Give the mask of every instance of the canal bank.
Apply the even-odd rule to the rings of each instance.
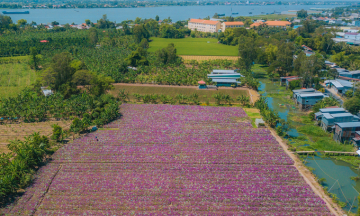
[[[355,151],[351,145],[346,145],[337,143],[332,140],[332,134],[322,131],[320,127],[315,125],[309,117],[309,113],[300,111],[295,105],[291,98],[291,91],[285,89],[285,87],[281,87],[277,81],[272,81],[265,78],[259,79],[261,84],[259,88],[259,93],[267,98],[268,106],[273,110],[278,112],[280,118],[286,121],[292,128],[282,140],[290,150],[305,151],[323,150],[334,151]],[[298,169],[304,175],[311,170],[313,177],[310,177],[312,187],[319,187],[321,197],[326,198],[329,190],[333,199],[329,204],[331,205],[332,201],[336,202],[343,207],[344,213],[349,214],[357,212],[358,206],[358,199],[360,188],[360,181],[355,181],[356,177],[360,178],[360,172],[357,165],[356,169],[352,164],[356,164],[360,161],[358,157],[350,156],[336,156],[326,157],[322,155],[312,156],[303,155],[298,157],[294,155],[297,160],[302,160],[301,164]],[[350,164],[340,160],[347,160],[353,162]]]

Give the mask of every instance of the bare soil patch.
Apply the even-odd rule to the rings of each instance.
[[[64,129],[69,129],[70,127],[71,122],[70,120],[64,121],[50,121],[44,122],[28,123],[8,124],[0,125],[0,153],[4,153],[9,152],[9,151],[6,146],[6,145],[10,143],[10,140],[24,140],[25,137],[32,134],[36,132],[39,132],[41,136],[42,135],[49,136],[49,138],[52,134],[52,129],[51,125],[56,124],[60,126]]]

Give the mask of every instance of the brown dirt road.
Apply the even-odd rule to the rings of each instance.
[[[319,196],[323,199],[329,209],[333,214],[338,216],[347,215],[341,207],[334,203],[330,197],[325,194],[324,190],[315,179],[314,175],[308,170],[296,155],[292,152],[288,150],[288,146],[287,145],[283,140],[283,139],[276,134],[275,130],[269,127],[268,127],[273,135],[284,150],[293,160],[294,161],[294,165],[299,172],[303,177],[307,184],[309,184],[313,191]]]

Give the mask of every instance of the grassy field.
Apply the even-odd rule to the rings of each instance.
[[[1,94],[0,97],[8,97],[17,95],[24,88],[34,83],[36,79],[36,75],[35,71],[31,69],[27,62],[29,57],[25,56],[21,56],[19,57],[10,57],[0,58],[0,90]]]
[[[200,102],[206,102],[206,100],[210,100],[211,103],[215,103],[215,99],[211,96],[218,93],[228,94],[234,99],[240,95],[248,95],[248,91],[244,89],[242,90],[229,88],[225,89],[213,90],[199,90],[195,87],[174,87],[154,85],[155,86],[144,86],[126,85],[116,84],[115,89],[109,92],[117,96],[119,90],[123,89],[130,94],[130,99],[135,102],[135,98],[131,95],[134,93],[143,94],[160,94],[169,95],[174,98],[177,94],[181,94],[189,96],[194,93],[198,93]]]
[[[150,52],[154,52],[159,49],[165,48],[170,43],[174,43],[177,50],[177,55],[189,55],[210,56],[238,56],[238,50],[237,46],[229,46],[222,44],[217,44],[218,40],[214,38],[189,38],[177,39],[155,38],[151,38],[152,42],[149,43],[150,46],[148,50]]]

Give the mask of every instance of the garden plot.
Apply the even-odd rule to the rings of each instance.
[[[149,214],[158,215],[312,215],[331,215],[324,201],[312,191],[293,165],[293,161],[283,150],[268,129],[254,129],[250,122],[237,122],[235,118],[247,118],[246,113],[239,107],[217,107],[135,104],[126,104],[121,106],[122,118],[105,126],[105,128],[116,128],[120,130],[101,130],[78,139],[57,151],[53,156],[52,162],[40,170],[33,184],[25,193],[18,203],[8,210],[10,214],[57,215],[126,215],[130,214],[139,215]]]

